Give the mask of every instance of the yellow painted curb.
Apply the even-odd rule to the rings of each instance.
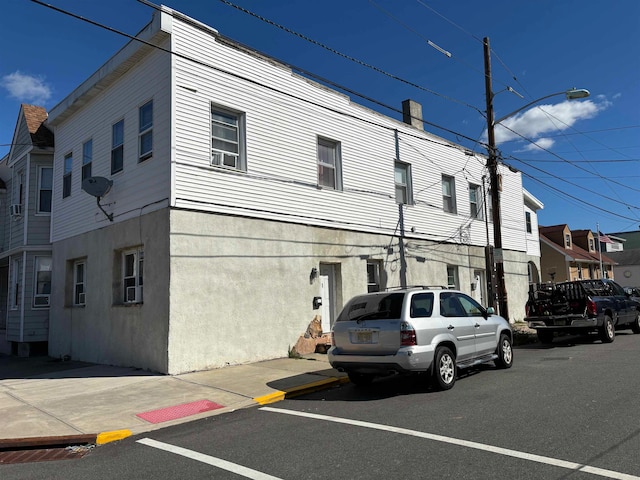
[[[120,430],[105,432],[98,434],[96,440],[96,444],[104,444],[115,441],[121,440],[128,437],[132,435],[132,431],[124,429],[126,430]]]
[[[270,403],[274,403],[285,399],[286,392],[282,391],[277,391],[270,394],[254,398],[254,401],[261,405],[265,405]]]
[[[342,383],[349,382],[347,377],[342,378],[330,377],[332,378],[327,378],[314,382],[291,388],[285,391],[278,391],[259,397],[255,397],[253,400],[259,404],[264,405],[277,402],[282,400],[314,391],[331,384]]]

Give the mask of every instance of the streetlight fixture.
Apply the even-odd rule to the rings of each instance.
[[[530,106],[547,98],[559,95],[565,95],[567,100],[586,98],[591,94],[588,90],[574,88],[566,91],[554,93],[537,99],[510,113],[494,121],[492,81],[489,37],[484,37],[484,57],[487,123],[488,153],[487,167],[489,171],[489,176],[492,207],[492,215],[494,242],[493,260],[491,262],[491,268],[495,263],[496,285],[499,312],[501,316],[508,320],[508,305],[504,274],[504,260],[502,246],[501,217],[501,210],[499,193],[498,156],[495,141],[495,126],[505,120]],[[491,282],[492,272],[488,272],[488,283]],[[495,299],[491,298],[492,303],[495,307]],[[492,287],[487,289],[492,292]]]

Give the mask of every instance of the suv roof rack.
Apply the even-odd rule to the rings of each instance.
[[[425,290],[436,289],[451,289],[450,287],[443,285],[410,285],[408,286],[400,286],[386,287],[384,291],[398,290],[421,289]]]

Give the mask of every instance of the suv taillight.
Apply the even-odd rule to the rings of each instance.
[[[587,313],[590,316],[597,316],[597,306],[595,302],[590,298],[592,297],[587,297],[586,307]]]
[[[412,346],[417,345],[417,341],[415,329],[410,324],[406,322],[402,322],[400,326],[400,340],[401,346]]]

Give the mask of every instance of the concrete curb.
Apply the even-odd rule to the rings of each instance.
[[[255,397],[253,400],[260,405],[264,405],[278,402],[287,398],[293,398],[293,397],[322,390],[337,385],[348,382],[349,381],[347,377],[329,377],[318,381],[299,386],[293,387],[287,390],[273,392],[273,393],[258,397]]]

